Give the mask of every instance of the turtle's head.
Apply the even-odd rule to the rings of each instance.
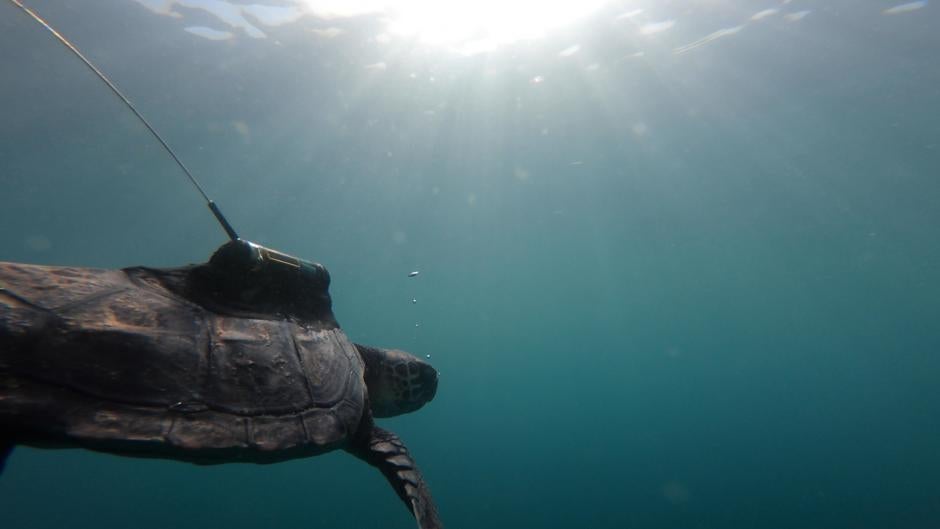
[[[356,346],[366,366],[365,381],[368,389],[373,417],[389,417],[415,411],[434,398],[437,387],[438,372],[428,363],[404,351],[375,348],[356,344]]]

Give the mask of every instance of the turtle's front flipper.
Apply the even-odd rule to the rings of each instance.
[[[438,516],[437,511],[429,490],[421,474],[402,441],[393,433],[374,426],[368,430],[368,434],[361,437],[359,442],[349,446],[348,451],[380,470],[415,517],[420,529],[441,529],[443,526]]]
[[[12,451],[14,446],[13,442],[0,438],[0,474],[2,474],[4,466],[6,459]]]

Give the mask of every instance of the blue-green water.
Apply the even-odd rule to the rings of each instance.
[[[636,528],[926,529],[940,527],[940,44],[938,5],[876,1],[708,2],[613,2],[531,37],[473,54],[389,31],[390,15],[295,16],[302,2],[266,0],[279,11],[209,0],[63,1],[28,2],[111,76],[168,139],[245,238],[325,264],[331,272],[335,313],[353,340],[429,354],[442,375],[437,399],[415,414],[381,422],[405,439],[430,483],[447,527]],[[5,1],[0,6],[0,260],[103,267],[172,266],[205,260],[225,237],[183,175],[121,103],[51,36]],[[413,527],[413,521],[379,473],[343,453],[279,464],[206,467],[88,453],[17,448],[0,479],[0,523],[4,528]]]

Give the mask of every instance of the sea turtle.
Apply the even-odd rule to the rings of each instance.
[[[352,344],[334,319],[328,289],[330,278],[324,267],[237,239],[220,247],[207,263],[167,269],[137,267],[113,270],[0,263],[0,465],[16,443],[38,447],[79,447],[131,456],[169,458],[203,464],[238,462],[268,463],[315,455],[341,448],[381,470],[423,529],[442,527],[429,490],[403,442],[393,433],[375,426],[372,417],[388,417],[416,410],[435,397],[438,373],[428,363],[405,352]]]

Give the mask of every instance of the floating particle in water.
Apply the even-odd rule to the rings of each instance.
[[[47,237],[40,235],[33,235],[25,238],[25,244],[30,250],[38,252],[49,250],[52,246],[51,241]]]
[[[675,505],[687,503],[691,496],[691,494],[688,488],[684,483],[676,481],[669,481],[662,485],[661,491],[666,500]]]
[[[795,22],[800,20],[804,18],[812,12],[809,10],[804,10],[784,15],[785,19],[790,22]]]
[[[766,9],[758,12],[754,14],[750,19],[755,21],[763,19],[777,14],[780,10],[773,8],[769,8],[771,9]]]
[[[184,30],[195,35],[209,40],[218,41],[231,39],[235,37],[233,33],[225,31],[220,31],[204,26],[191,26],[184,28]]]
[[[676,20],[665,20],[658,22],[651,22],[640,27],[639,32],[642,35],[651,35],[671,29],[675,24]]]
[[[413,271],[408,274],[408,277],[414,277],[418,276],[420,272],[418,271]]]
[[[416,298],[413,298],[412,301],[413,304],[416,304],[417,302]]]
[[[911,12],[926,7],[928,3],[926,0],[921,0],[919,1],[915,1],[894,6],[883,10],[882,13],[886,15],[893,15]]]
[[[431,354],[426,354],[426,358],[429,359],[431,359]]]
[[[416,327],[420,327],[420,323],[415,323],[415,327],[418,328]]]
[[[580,49],[580,45],[575,44],[559,52],[559,57],[569,57],[577,53]]]

